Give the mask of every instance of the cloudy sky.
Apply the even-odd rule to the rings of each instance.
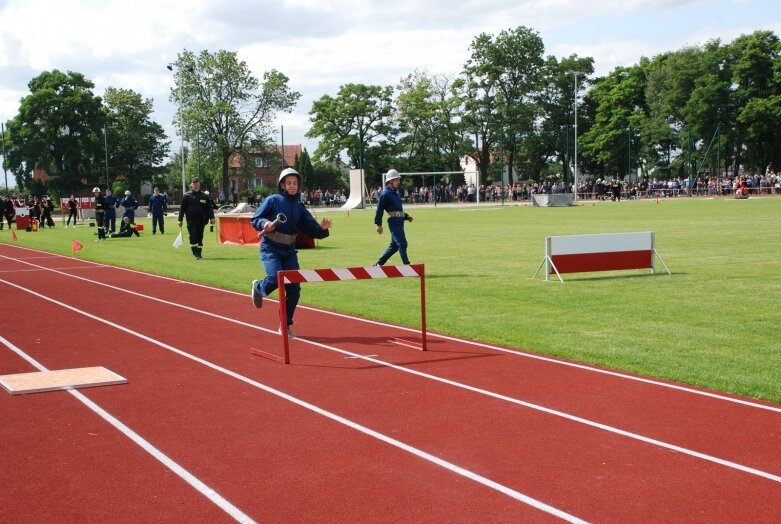
[[[468,58],[470,42],[480,33],[494,34],[522,25],[539,32],[545,45],[545,54],[561,58],[572,54],[594,57],[597,75],[604,75],[617,66],[634,65],[642,58],[719,38],[724,43],[762,28],[781,35],[781,10],[773,0],[300,0],[0,0],[0,119],[4,122],[17,114],[20,99],[28,93],[27,83],[44,70],[78,71],[96,84],[95,94],[102,95],[107,86],[130,88],[154,100],[154,119],[166,128],[175,150],[180,143],[171,124],[174,108],[168,99],[173,77],[166,67],[183,50],[234,50],[258,78],[268,69],[278,69],[290,78],[290,87],[303,95],[294,114],[281,114],[276,127],[284,127],[284,143],[301,143],[312,152],[317,144],[303,136],[309,128],[308,113],[314,100],[325,94],[334,95],[345,82],[396,86],[399,79],[416,70],[455,76]]]

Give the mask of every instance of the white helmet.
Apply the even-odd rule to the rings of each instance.
[[[298,178],[299,188],[301,188],[302,182],[302,178],[300,174],[296,170],[292,168],[285,168],[280,174],[278,180],[278,189],[282,190],[282,185],[284,180],[287,176],[294,175]]]
[[[132,193],[128,190],[126,190],[124,194],[127,196],[130,196],[131,194]]]
[[[92,191],[94,193],[99,193],[101,191],[99,187],[94,187]]]
[[[391,168],[388,172],[383,175],[384,181],[384,183],[387,183],[392,180],[396,179],[400,179],[401,177],[397,170]]]

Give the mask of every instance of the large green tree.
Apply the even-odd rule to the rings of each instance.
[[[593,74],[593,59],[589,57],[582,58],[574,55],[559,60],[550,55],[546,60],[545,73],[545,83],[538,96],[540,116],[535,123],[535,133],[524,143],[525,157],[513,167],[520,172],[528,171],[528,178],[545,171],[547,166],[563,173],[568,184],[573,182],[570,171],[574,158],[575,130],[575,100],[578,100],[578,133],[583,133],[590,128],[589,114],[581,104],[580,94],[590,86],[589,76]],[[558,160],[559,166],[549,166]]]
[[[633,120],[640,118],[646,113],[644,96],[646,84],[644,69],[639,66],[617,68],[607,77],[596,82],[588,97],[596,101],[596,112],[592,127],[579,137],[579,144],[584,156],[589,157],[597,164],[598,175],[623,178],[628,174],[630,160],[629,155]]]
[[[177,120],[178,127],[188,140],[197,144],[193,149],[200,151],[213,151],[221,160],[221,187],[227,193],[229,189],[229,160],[234,153],[247,153],[250,149],[265,150],[274,145],[273,132],[273,123],[277,113],[292,111],[300,97],[299,93],[291,90],[288,85],[289,78],[275,69],[265,72],[261,80],[252,75],[246,62],[238,60],[237,53],[223,50],[212,53],[205,50],[197,55],[185,49],[171,67],[175,72],[175,83],[171,92],[171,101],[178,105]]]
[[[483,137],[482,149],[480,155],[482,175],[487,174],[487,162],[490,158],[489,149],[498,146],[501,153],[500,165],[515,165],[515,159],[523,142],[531,137],[540,109],[538,97],[545,78],[544,44],[539,34],[523,25],[513,29],[502,31],[495,37],[484,33],[475,38],[470,46],[471,55],[464,67],[464,73],[470,93],[467,106],[468,120]]]
[[[357,84],[342,85],[336,97],[325,95],[315,101],[309,113],[312,126],[305,136],[309,138],[319,138],[319,144],[314,154],[315,160],[331,160],[340,158],[342,153],[346,153],[354,167],[365,169],[367,173],[378,172],[384,168],[380,165],[374,165],[381,154],[376,150],[372,156],[375,161],[370,164],[366,161],[369,156],[369,147],[373,146],[382,149],[388,146],[392,130],[389,121],[392,111],[392,87]]]
[[[104,153],[101,129],[105,119],[100,97],[93,95],[94,84],[78,72],[45,71],[31,80],[28,85],[30,93],[21,100],[18,115],[7,123],[7,166],[15,175],[17,187],[32,189],[31,171],[37,168],[56,178],[50,184],[56,193],[63,194],[80,191],[86,186],[98,184]]]
[[[468,137],[468,131],[463,124],[463,107],[461,99],[453,93],[454,80],[444,75],[432,75],[417,71],[402,79],[398,87],[393,122],[399,133],[397,148],[398,159],[394,164],[400,170],[419,172],[432,171],[460,171],[460,156],[473,154],[473,148]],[[455,183],[463,183],[463,177],[450,177]]]
[[[754,173],[764,173],[767,168],[781,170],[781,80],[781,42],[777,35],[769,31],[758,31],[750,35],[744,35],[736,39],[730,46],[730,51],[733,57],[732,82],[736,86],[734,95],[738,109],[735,124],[739,136],[743,138],[745,153],[745,166]]]
[[[162,127],[151,119],[153,104],[152,99],[145,99],[139,94],[131,90],[109,87],[104,94],[104,101],[107,113],[107,134],[109,166],[115,180],[119,175],[125,178],[127,187],[135,194],[139,194],[141,185],[146,182],[160,185],[165,168],[160,166],[168,152],[169,143]],[[161,175],[161,180],[157,180],[157,175]]]

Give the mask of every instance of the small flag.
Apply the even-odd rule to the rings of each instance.
[[[12,242],[16,242],[18,239],[18,238],[14,230],[12,230]]]
[[[183,245],[183,238],[181,230],[173,243],[173,247],[176,249]]]
[[[72,252],[75,254],[84,247],[83,246],[83,245],[78,242],[79,241],[73,240],[72,241]]]

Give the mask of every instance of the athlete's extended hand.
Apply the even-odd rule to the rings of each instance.
[[[405,218],[405,220],[409,221],[410,222],[414,221],[413,220],[413,217],[409,215],[408,214]]]
[[[376,229],[377,233],[381,235],[383,234],[383,229],[382,225],[378,225]]]
[[[321,221],[320,226],[322,229],[327,230],[332,226],[332,221],[329,219],[325,218]]]

